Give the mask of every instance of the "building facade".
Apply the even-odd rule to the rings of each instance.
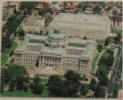
[[[21,45],[17,47],[17,48],[14,53],[14,64],[30,66],[34,66],[42,68],[42,69],[49,68],[49,67],[55,70],[61,70],[65,71],[70,70],[75,70],[81,73],[83,72],[90,73],[91,71],[91,64],[95,55],[96,43],[94,40],[83,40],[76,38],[75,39],[69,38],[64,34],[63,34],[58,31],[53,32],[55,33],[50,33],[47,37],[45,36],[39,36],[32,34],[27,34],[25,37],[25,39]]]
[[[53,32],[54,29],[59,28],[61,32],[62,32],[69,36],[70,37],[76,37],[83,38],[85,37],[89,39],[98,40],[104,40],[109,36],[110,32],[110,24],[108,20],[104,17],[98,15],[88,14],[90,15],[83,14],[79,14],[63,13],[58,14],[60,15],[55,16],[51,23],[49,25],[49,32]]]

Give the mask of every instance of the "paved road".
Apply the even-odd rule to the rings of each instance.
[[[122,56],[122,49],[121,44],[118,48],[118,50],[116,58],[114,65],[116,69],[114,70],[110,80],[109,83],[108,89],[107,92],[108,92],[107,95],[113,94],[112,93],[113,89],[115,85],[116,84],[118,79],[117,78],[118,73],[120,65],[120,61]]]

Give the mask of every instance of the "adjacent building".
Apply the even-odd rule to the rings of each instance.
[[[110,25],[109,21],[104,17],[99,15],[88,14],[90,15],[83,14],[79,14],[65,13],[60,13],[59,15],[55,16],[55,17],[49,25],[49,31],[52,32],[53,32],[54,29],[59,28],[61,32],[65,33],[67,36],[72,37],[76,37],[83,38],[85,37],[89,39],[98,40],[104,40],[109,36],[110,32]]]
[[[26,32],[24,33],[33,32],[38,32],[39,33],[44,30],[45,20],[43,18],[35,16],[27,16],[23,21],[20,26],[21,28],[22,26],[22,29]]]
[[[95,55],[96,50],[96,42],[93,40],[84,40],[76,38],[73,39],[66,36],[66,34],[63,34],[61,33],[57,30],[56,30],[52,33],[51,33],[47,36],[40,36],[32,34],[27,34],[25,37],[25,39],[21,45],[17,47],[17,48],[14,53],[14,64],[30,66],[34,66],[39,67],[43,70],[46,68],[51,68],[55,70],[61,70],[66,71],[72,69],[70,70],[75,70],[81,73],[90,73],[91,71],[91,64]]]

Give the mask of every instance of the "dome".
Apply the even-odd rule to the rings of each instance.
[[[49,36],[50,38],[59,39],[65,38],[65,35],[59,32],[61,31],[58,30],[54,30],[54,33],[49,34]]]

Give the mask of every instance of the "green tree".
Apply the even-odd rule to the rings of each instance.
[[[10,40],[10,36],[8,35],[4,36],[6,37],[2,37],[2,52],[3,52],[5,48],[10,48],[12,44],[11,45],[12,40]]]
[[[81,78],[80,74],[71,70],[69,71],[67,71],[64,76],[65,80],[65,84],[67,85],[68,94],[66,94],[70,97],[74,97],[78,96],[78,92],[80,91],[81,83],[80,82],[82,78]]]
[[[120,89],[120,87],[117,83],[113,89],[113,98],[117,98],[119,89]]]
[[[107,38],[105,41],[105,45],[108,45],[113,43],[115,41],[111,38]]]
[[[103,54],[99,62],[100,65],[112,66],[113,63],[114,57],[113,57],[113,51],[112,50],[107,50]],[[108,67],[107,67],[108,68]],[[109,69],[108,70],[109,70]]]
[[[105,85],[107,85],[108,81],[108,75],[106,67],[108,67],[104,65],[100,65],[98,70],[96,74],[97,78],[98,77],[100,84],[104,86]]]
[[[50,93],[51,96],[61,97],[65,97],[67,93],[67,88],[65,83],[61,77],[61,76],[56,75],[52,75],[52,77],[51,75],[48,81],[48,89]]]
[[[15,87],[18,89],[24,89],[24,85],[22,84],[28,84],[28,81],[29,77],[27,72],[25,68],[21,66],[15,65],[11,65],[7,66],[7,67],[2,69],[2,77],[3,77],[6,84],[8,84],[9,82],[10,91],[13,91]]]
[[[95,97],[100,98],[104,98],[105,97],[105,93],[106,91],[104,87],[100,85],[98,85],[95,90],[95,94],[94,92]]]
[[[42,93],[44,86],[42,83],[40,76],[41,75],[36,75],[33,80],[33,83],[31,84],[31,88],[33,92],[33,93],[40,94]]]
[[[22,38],[24,38],[25,33],[23,29],[20,27],[19,27],[16,32],[16,35]]]
[[[39,2],[21,2],[20,7],[21,10],[31,10],[35,8],[38,3]]]
[[[11,80],[9,84],[9,91],[14,91],[15,87],[15,81],[13,80]]]
[[[81,12],[85,12],[86,8],[90,7],[90,5],[86,2],[82,2],[78,5],[78,9],[79,8],[83,11]]]
[[[54,18],[50,15],[47,15],[45,18],[45,26],[48,26],[49,24],[53,19]]]
[[[91,81],[89,86],[91,90],[95,91],[97,84],[96,79],[94,77]]]
[[[96,14],[100,14],[101,13],[101,9],[100,5],[96,5],[93,9],[93,13]]]
[[[89,85],[87,84],[82,84],[81,87],[80,91],[82,95],[86,95],[88,93],[89,89]]]
[[[122,36],[119,34],[115,37],[114,38],[115,42],[117,45],[120,41]]]
[[[24,17],[22,17],[16,14],[14,14],[10,16],[7,21],[4,27],[4,29],[6,32],[6,33],[11,35],[11,34],[16,32],[16,28],[19,26],[22,21]]]

